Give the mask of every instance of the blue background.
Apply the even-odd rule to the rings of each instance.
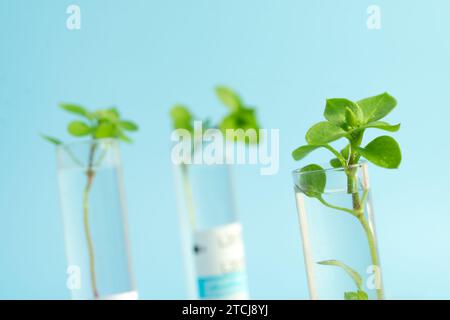
[[[370,167],[385,286],[388,298],[450,298],[450,222],[448,194],[448,137],[450,65],[450,2],[446,0],[421,1],[401,0],[294,1],[234,0],[198,1],[117,1],[95,0],[51,1],[0,0],[0,298],[67,298],[63,237],[59,206],[54,149],[39,138],[39,131],[61,136],[70,117],[56,107],[60,101],[81,103],[91,108],[119,106],[126,117],[137,120],[141,127],[132,146],[122,146],[128,203],[132,250],[138,287],[142,298],[186,298],[170,153],[170,123],[167,110],[176,102],[185,102],[198,114],[218,118],[226,111],[216,100],[212,90],[219,82],[235,87],[249,103],[257,106],[263,127],[280,129],[280,173],[274,176],[260,176],[257,167],[238,167],[235,171],[239,211],[244,227],[252,298],[308,298],[290,171],[300,166],[290,158],[291,150],[303,143],[304,133],[310,125],[320,120],[326,97],[345,97],[356,99],[388,91],[398,99],[399,105],[389,118],[392,123],[401,121],[402,129],[396,136],[403,149],[404,162],[399,170],[391,171]],[[70,3],[81,6],[82,28],[78,31],[66,30],[66,8]],[[379,4],[382,14],[382,30],[368,30],[366,8],[371,4]]]

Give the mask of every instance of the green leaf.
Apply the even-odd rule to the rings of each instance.
[[[68,131],[71,135],[79,137],[89,135],[91,132],[91,127],[85,123],[81,121],[72,121],[68,126]]]
[[[358,290],[362,290],[363,285],[363,281],[360,275],[353,269],[347,265],[343,262],[338,260],[324,260],[326,261],[321,261],[317,263],[321,265],[334,266],[338,267],[345,271],[351,278],[355,284],[358,289]]]
[[[117,108],[113,107],[111,108],[110,108],[106,110],[109,116],[113,118],[118,119],[120,118],[120,114]]]
[[[101,122],[104,121],[108,121],[114,123],[118,122],[120,117],[120,115],[117,109],[115,108],[111,108],[107,109],[103,109],[95,111],[94,115],[97,120]]]
[[[179,105],[177,105],[173,106],[170,112],[174,129],[185,129],[191,132],[193,132],[193,124],[192,126],[193,117],[192,115],[186,106],[177,104]]]
[[[401,162],[402,157],[401,152],[399,145],[395,139],[389,136],[380,136],[372,141],[367,145],[363,148],[359,147],[357,150],[361,155],[371,162],[381,167],[391,169],[398,168]]]
[[[324,148],[331,152],[335,155],[337,160],[341,163],[341,167],[345,162],[345,160],[339,152],[334,149],[334,148],[327,144],[322,144],[324,145],[305,145],[298,148],[293,151],[292,154],[293,159],[297,161],[302,159],[308,155],[310,153],[315,150],[319,148]]]
[[[57,145],[61,145],[62,143],[63,142],[58,139],[50,136],[49,136],[42,134],[41,133],[41,137],[47,141],[53,144]]]
[[[330,165],[334,168],[341,168],[342,166],[342,164],[340,160],[336,158],[334,158],[330,160]]]
[[[357,291],[359,299],[360,300],[368,300],[369,298],[368,299],[368,294],[364,291],[360,290],[358,291]]]
[[[292,152],[292,156],[294,160],[298,161],[302,159],[308,155],[308,154],[317,149],[323,146],[319,145],[305,145],[296,149]]]
[[[331,99],[327,99],[325,108],[324,117],[330,122],[340,127],[346,124],[350,125],[350,126],[359,124],[363,117],[362,112],[359,106],[353,102],[347,99],[341,98],[335,98]],[[353,120],[349,121],[348,116],[349,111]]]
[[[292,152],[292,156],[294,160],[298,161],[302,159],[308,155],[310,153],[315,150],[319,148],[324,148],[328,150],[334,154],[337,158],[336,158],[341,164],[346,161],[345,160],[336,150],[329,145],[325,144],[323,145],[305,145],[300,147],[296,149]]]
[[[355,130],[361,129],[374,128],[383,130],[391,132],[395,132],[399,130],[400,128],[400,124],[392,125],[386,122],[382,121],[376,121],[361,126],[357,129]]]
[[[95,129],[94,133],[94,137],[97,139],[108,138],[114,138],[117,136],[118,130],[117,132],[117,127],[112,123],[108,122],[104,122],[99,124],[99,126]]]
[[[368,300],[368,294],[365,292],[361,290],[359,290],[355,292],[345,292],[344,295],[344,299],[347,300]]]
[[[127,131],[136,131],[138,130],[138,126],[133,122],[129,121],[120,121],[119,124],[120,127]]]
[[[242,105],[241,101],[238,95],[230,88],[223,86],[217,86],[215,89],[217,97],[228,107],[231,112],[234,112],[238,110]]]
[[[84,117],[88,119],[92,119],[92,114],[83,107],[79,105],[63,103],[61,103],[60,106],[63,109],[68,112]]]
[[[347,132],[338,126],[326,121],[320,122],[311,127],[308,131],[306,135],[306,140],[308,144],[317,145],[326,144],[330,142],[334,141],[345,136]]]
[[[384,93],[379,95],[371,97],[358,101],[357,103],[362,110],[364,117],[364,123],[368,123],[376,121],[383,118],[391,112],[395,107],[397,103],[396,99],[387,93]]]
[[[347,107],[346,110],[345,115],[345,119],[347,126],[347,128],[352,128],[358,126],[360,122],[360,118],[359,120],[356,115],[351,109]]]
[[[123,141],[127,143],[132,143],[132,139],[130,138],[125,134],[121,131],[119,131],[118,134],[118,138]]]
[[[307,196],[315,198],[321,197],[325,189],[326,183],[326,176],[325,172],[322,167],[316,164],[311,164],[304,167],[300,170],[299,187]]]
[[[245,141],[241,140],[240,142],[248,143],[253,142],[259,143],[259,125],[257,119],[255,110],[250,108],[241,108],[236,111],[231,113],[225,117],[223,119],[219,125],[220,129],[226,137],[226,131],[229,129],[236,130],[241,129],[245,131],[249,129],[255,130],[257,139],[254,141],[249,141],[245,137]]]
[[[91,135],[93,139],[110,138],[118,138],[121,140],[128,142],[132,140],[126,136],[121,130],[134,131],[138,130],[138,126],[134,122],[126,120],[121,120],[119,110],[114,107],[104,109],[100,109],[93,112],[90,112],[81,106],[72,104],[62,103],[60,107],[69,112],[86,118],[90,121],[88,123],[81,121],[73,121],[68,124],[68,131],[72,136],[81,137]],[[59,140],[49,137],[45,137],[45,139],[53,143],[60,143]]]

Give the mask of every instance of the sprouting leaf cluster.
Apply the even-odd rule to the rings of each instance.
[[[62,103],[60,107],[64,110],[80,118],[79,120],[74,120],[69,123],[67,127],[67,130],[69,134],[75,137],[91,137],[92,139],[115,138],[128,143],[132,142],[132,141],[125,132],[133,132],[138,130],[138,126],[132,121],[122,119],[117,108],[112,108],[102,109],[94,111],[90,111],[80,105]],[[42,136],[48,141],[57,145],[62,143],[60,139],[48,136]]]
[[[355,102],[342,98],[327,99],[324,115],[325,120],[313,125],[307,132],[305,137],[307,144],[299,147],[292,152],[294,160],[301,160],[313,151],[323,147],[335,155],[330,161],[330,165],[335,168],[347,168],[358,163],[360,159],[364,158],[378,166],[391,169],[396,168],[400,165],[402,156],[399,145],[395,139],[387,135],[381,135],[362,147],[363,138],[365,131],[371,129],[376,129],[389,132],[397,132],[400,128],[400,124],[393,125],[381,120],[385,117],[395,108],[397,103],[396,99],[387,93],[378,95]],[[308,190],[307,194],[314,197],[323,192],[325,185],[325,174],[320,166],[314,164],[302,168],[301,172],[310,171],[309,177],[303,179],[299,184]],[[343,149],[338,151],[329,144],[340,139],[345,139],[347,143]]]
[[[220,129],[225,136],[227,128],[235,130],[241,129],[243,130],[254,129],[257,136],[257,143],[259,140],[259,129],[260,127],[257,118],[255,108],[247,106],[242,100],[238,94],[230,88],[223,86],[217,86],[215,89],[216,97],[227,107],[228,112],[214,128]],[[174,129],[185,129],[192,133],[194,132],[194,121],[197,120],[185,105],[178,104],[173,106],[170,112]],[[209,119],[204,122],[204,127],[211,127]],[[246,139],[243,141],[239,141],[247,143],[253,142]],[[245,138],[236,136],[236,139]]]

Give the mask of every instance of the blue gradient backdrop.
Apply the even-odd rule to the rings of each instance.
[[[217,102],[212,91],[215,84],[222,83],[238,88],[248,102],[259,107],[259,115],[265,128],[280,128],[280,172],[277,176],[261,177],[256,167],[240,167],[235,169],[239,212],[244,226],[252,298],[308,298],[290,171],[298,166],[290,157],[291,150],[303,142],[303,134],[310,125],[319,120],[327,97],[347,97],[356,99],[386,91],[398,98],[399,106],[390,117],[391,122],[401,121],[402,129],[396,136],[403,147],[404,161],[399,171],[389,171],[370,167],[385,287],[389,298],[450,298],[450,207],[448,199],[449,170],[447,165],[450,109],[448,99],[450,80],[450,2],[446,0],[414,1],[409,0],[283,1],[248,0],[184,1],[105,0],[51,1],[0,0],[0,298],[67,298],[63,237],[58,201],[54,150],[37,136],[39,132],[56,134],[64,132],[69,117],[55,107],[60,101],[75,102],[94,108],[118,105],[126,116],[139,122],[141,129],[135,136],[135,145],[122,147],[129,212],[132,250],[138,287],[142,298],[186,298],[170,154],[168,110],[173,103],[185,102],[198,114],[219,118],[225,110]],[[66,9],[69,4],[79,4],[82,15],[82,30],[66,30]],[[366,29],[367,6],[378,4],[382,11],[382,30]]]

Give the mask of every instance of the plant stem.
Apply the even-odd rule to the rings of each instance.
[[[365,190],[362,198],[362,201],[358,193],[357,176],[357,167],[354,167],[359,161],[360,156],[354,151],[361,142],[362,134],[361,137],[354,137],[356,138],[350,147],[350,154],[348,166],[345,171],[347,176],[347,184],[348,192],[352,194],[352,201],[353,211],[364,229],[368,243],[372,264],[375,268],[376,289],[377,299],[382,300],[384,296],[381,286],[381,278],[379,261],[378,260],[377,247],[374,233],[369,224],[364,214],[365,203],[367,196],[367,190]]]
[[[346,159],[335,149],[329,145],[327,144],[323,145],[323,147],[327,149],[334,154],[339,161],[340,161],[342,166],[345,167],[346,163]]]
[[[191,186],[189,178],[188,167],[184,162],[181,166],[182,179],[183,187],[187,209],[191,226],[193,230],[195,230],[196,224],[195,208],[193,199],[193,195]]]
[[[356,213],[353,210],[342,207],[336,206],[331,204],[325,200],[321,196],[317,198],[321,203],[330,208],[337,210],[343,211],[349,213],[354,216],[356,217]]]
[[[94,298],[98,298],[99,294],[97,288],[96,280],[95,263],[95,259],[93,242],[89,222],[89,195],[91,190],[95,172],[93,169],[93,164],[96,147],[95,141],[91,146],[89,154],[88,167],[86,172],[87,180],[83,195],[84,227],[85,234],[88,250],[90,270],[91,285],[93,293]]]
[[[364,214],[361,214],[359,220],[366,234],[368,241],[369,248],[373,266],[375,266],[375,270],[376,288],[377,298],[380,300],[384,299],[384,295],[383,291],[381,287],[381,278],[380,269],[377,252],[376,242],[373,231],[364,216]]]

